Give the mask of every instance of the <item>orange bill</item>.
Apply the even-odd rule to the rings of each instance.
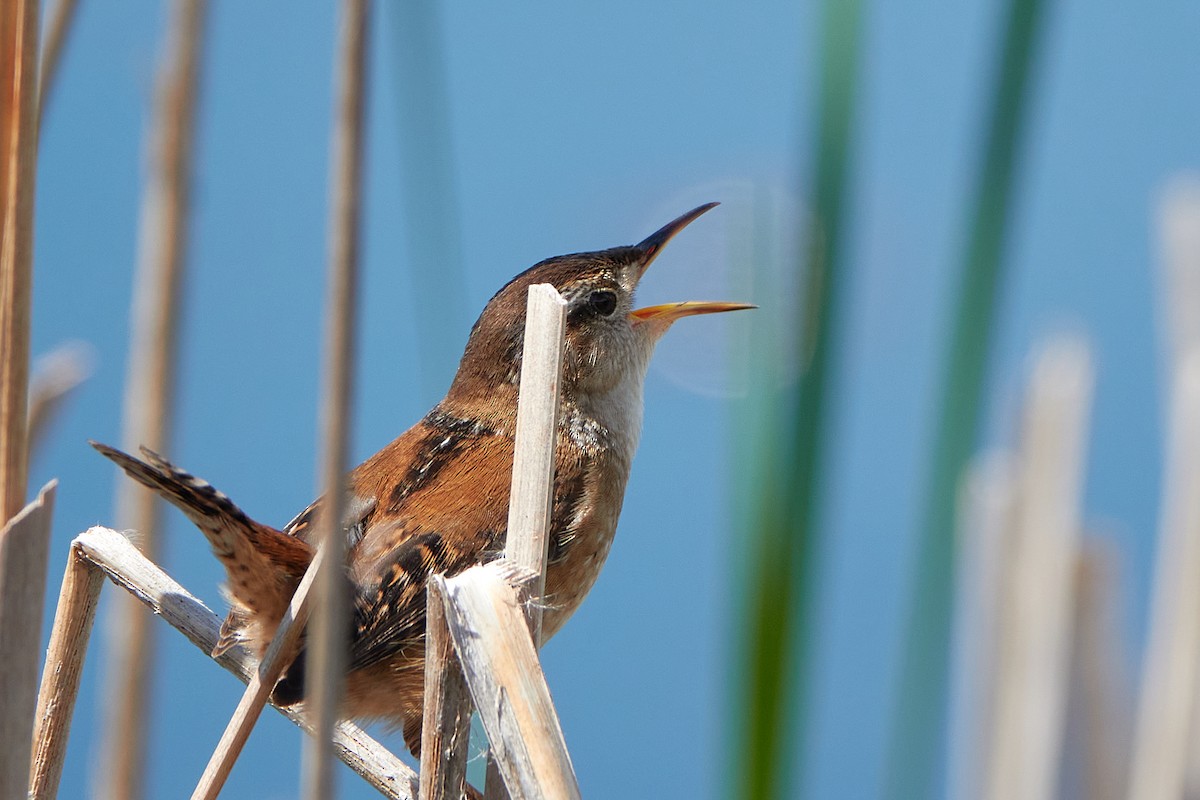
[[[644,322],[652,320],[673,322],[678,319],[686,316],[717,313],[731,311],[753,309],[758,306],[744,303],[687,301],[651,306],[635,310],[630,313],[630,317],[639,322]]]

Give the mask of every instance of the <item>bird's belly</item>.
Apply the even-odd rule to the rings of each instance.
[[[615,532],[616,522],[615,516],[610,520],[600,521],[579,531],[566,554],[560,559],[549,564],[547,572],[545,607],[543,615],[543,638],[548,639],[558,631],[579,607],[595,583],[610,551]]]

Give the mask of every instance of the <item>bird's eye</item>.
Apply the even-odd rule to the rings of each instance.
[[[604,290],[592,292],[588,298],[587,302],[589,309],[599,315],[607,317],[613,314],[617,306],[617,298],[615,292]]]

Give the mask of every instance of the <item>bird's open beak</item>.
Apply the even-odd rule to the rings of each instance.
[[[680,216],[649,236],[635,247],[643,253],[640,263],[639,280],[650,264],[675,235],[693,221],[706,212],[718,205],[715,201],[698,207]]]
[[[744,303],[702,302],[689,301],[652,306],[632,311],[629,316],[634,323],[646,323],[652,321],[661,325],[660,332],[678,319],[687,316],[756,308],[756,306]],[[648,237],[636,246],[643,254],[640,265],[639,280],[653,260],[676,234],[700,216],[718,205],[715,201],[698,207],[676,218]]]
[[[688,301],[651,306],[630,312],[630,316],[635,322],[639,323],[652,321],[669,324],[685,316],[717,313],[740,310],[753,309],[758,306],[744,303]]]

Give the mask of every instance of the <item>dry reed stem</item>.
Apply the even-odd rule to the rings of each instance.
[[[37,678],[48,550],[56,482],[52,481],[42,489],[37,498],[0,529],[0,798],[15,798],[24,796],[27,786],[34,715],[37,697]]]
[[[337,104],[332,149],[329,275],[325,354],[325,381],[321,428],[320,488],[324,495],[317,534],[328,554],[317,580],[313,623],[308,640],[306,701],[315,734],[305,740],[302,773],[302,796],[314,800],[333,797],[334,789],[331,743],[345,680],[348,613],[344,572],[346,544],[342,524],[346,502],[345,481],[349,433],[352,411],[355,329],[364,128],[368,0],[343,0],[337,84]]]
[[[1016,477],[1010,561],[1003,585],[996,691],[985,798],[993,800],[1049,800],[1055,796],[1065,714],[1074,595],[1074,571],[1077,558],[1088,422],[1093,381],[1090,355],[1083,341],[1064,337],[1047,345],[1036,359],[1023,414]]]
[[[1123,795],[1128,776],[1129,732],[1131,728],[1129,683],[1122,667],[1127,663],[1120,629],[1118,588],[1119,554],[1112,544],[1097,537],[1085,537],[1077,566],[1075,655],[1072,684],[1076,688],[1081,719],[1083,760],[1082,795],[1090,800],[1116,800]]]
[[[955,608],[955,666],[947,796],[953,800],[981,797],[989,740],[995,709],[995,663],[1000,649],[1001,621],[1001,590],[1009,557],[1013,506],[1013,463],[1009,454],[997,453],[978,458],[969,465],[960,493]]]
[[[505,550],[506,558],[530,572],[533,577],[529,585],[521,589],[535,647],[540,647],[542,640],[541,622],[550,521],[553,499],[554,464],[564,338],[566,304],[551,284],[530,286],[527,299],[526,332],[523,347],[513,472]],[[506,800],[508,794],[497,762],[489,751],[485,781],[485,800]]]
[[[218,795],[243,748],[275,685],[284,670],[294,658],[299,639],[309,616],[314,584],[323,564],[328,561],[327,551],[321,548],[305,573],[273,638],[256,670],[249,680],[248,685],[200,779],[192,795],[192,800],[214,800]]]
[[[1200,483],[1200,381],[1200,348],[1194,348],[1181,362],[1173,381],[1172,412],[1168,428],[1167,451],[1157,560],[1152,591],[1150,628],[1143,670],[1129,791],[1130,800],[1173,800],[1182,796],[1190,744],[1192,715],[1200,672],[1200,497],[1195,489]]]
[[[105,576],[130,593],[187,638],[207,657],[218,640],[220,620],[201,602],[149,560],[123,534],[97,526],[79,535],[72,544],[70,559],[51,638],[51,647],[44,674],[39,702],[37,753],[43,756],[43,772],[54,772],[53,782],[45,781],[38,799],[54,797],[79,680],[80,669],[92,626],[100,576]],[[414,771],[355,725],[345,722],[338,724],[335,741],[338,757],[383,794],[397,800],[415,800],[418,780]],[[261,664],[243,648],[233,647],[214,660],[245,683],[261,673]],[[292,707],[278,710],[298,726],[308,730],[303,714]],[[52,769],[54,759],[58,761],[57,770]],[[39,774],[35,761],[35,777]]]
[[[38,93],[38,116],[39,126],[49,99],[56,83],[62,51],[76,15],[78,0],[57,0],[50,14],[50,20],[46,27],[39,70]]]
[[[1196,691],[1197,653],[1188,650],[1195,642],[1194,632],[1186,628],[1193,620],[1193,609],[1177,606],[1192,594],[1187,584],[1200,574],[1200,520],[1191,515],[1200,513],[1186,497],[1188,476],[1173,471],[1193,469],[1200,453],[1200,433],[1187,415],[1196,415],[1182,394],[1195,392],[1195,377],[1187,375],[1200,355],[1200,181],[1194,176],[1180,176],[1167,186],[1159,213],[1161,260],[1162,317],[1167,324],[1162,343],[1167,354],[1165,376],[1168,399],[1165,424],[1167,457],[1157,559],[1149,626],[1131,768],[1129,794],[1131,798],[1178,797],[1188,783],[1188,762],[1200,764],[1195,745],[1188,744],[1200,706],[1200,692]],[[1167,686],[1150,686],[1151,679],[1170,682],[1175,692],[1166,696]],[[1183,704],[1192,708],[1185,716]]]
[[[0,524],[5,526],[0,535],[0,797],[19,797],[25,792],[27,781],[44,588],[52,486],[27,508],[27,417],[32,268],[34,189],[37,150],[36,75],[38,2],[34,0],[8,0],[0,5]]]
[[[1158,236],[1161,253],[1160,286],[1160,318],[1165,329],[1161,332],[1163,346],[1166,353],[1166,383],[1170,383],[1183,358],[1193,349],[1200,346],[1200,174],[1177,175],[1165,189],[1158,215]]]
[[[505,558],[535,575],[529,589],[531,602],[526,603],[535,645],[540,646],[542,607],[553,495],[554,463],[564,340],[566,303],[551,284],[539,284],[529,287],[515,435],[515,448],[505,550]]]
[[[0,4],[0,525],[9,520],[26,505],[26,439],[34,195],[37,150],[36,103],[38,0],[7,0]]]
[[[1171,385],[1186,354],[1200,348],[1200,174],[1190,173],[1172,177],[1163,193],[1159,211],[1159,239],[1161,251],[1162,316],[1168,324],[1163,341],[1167,354],[1166,384]],[[1185,767],[1184,788],[1185,796],[1200,796],[1200,744],[1195,733],[1200,730],[1200,691],[1193,690],[1191,696],[1192,710],[1189,730],[1191,742]],[[1169,431],[1169,418],[1163,428]]]
[[[34,746],[30,771],[29,800],[53,800],[57,795],[86,652],[96,613],[104,573],[83,555],[74,543],[69,551],[67,565],[59,596],[39,692],[34,734]]]
[[[46,487],[33,504],[25,505],[27,482],[27,419],[34,186],[37,154],[36,111],[37,0],[8,0],[0,5],[0,527],[0,654],[0,797],[21,797],[26,790],[32,725],[36,699],[37,663],[54,483]]]
[[[511,796],[518,799],[551,798],[567,800],[580,797],[579,788],[528,625],[519,591],[514,585],[528,581],[529,573],[503,559],[471,568],[451,578],[431,577],[443,594],[448,626],[467,682],[491,744],[492,751]]]
[[[178,0],[173,5],[159,73],[148,158],[149,172],[142,202],[138,256],[131,321],[131,337],[123,413],[123,441],[126,449],[136,453],[138,445],[169,453],[173,421],[180,297],[187,241],[195,110],[206,0]],[[113,624],[109,626],[107,680],[103,769],[96,779],[102,795],[113,800],[136,800],[142,796],[154,670],[152,666],[153,648],[151,621],[137,604],[123,597],[112,605]],[[158,560],[161,503],[156,494],[132,480],[118,483],[117,512],[120,528],[140,531],[140,546],[151,560]]]
[[[423,723],[421,745],[420,800],[457,800],[465,795],[472,704],[461,666],[455,654],[446,619],[443,595],[437,582],[430,580],[427,587]]]

